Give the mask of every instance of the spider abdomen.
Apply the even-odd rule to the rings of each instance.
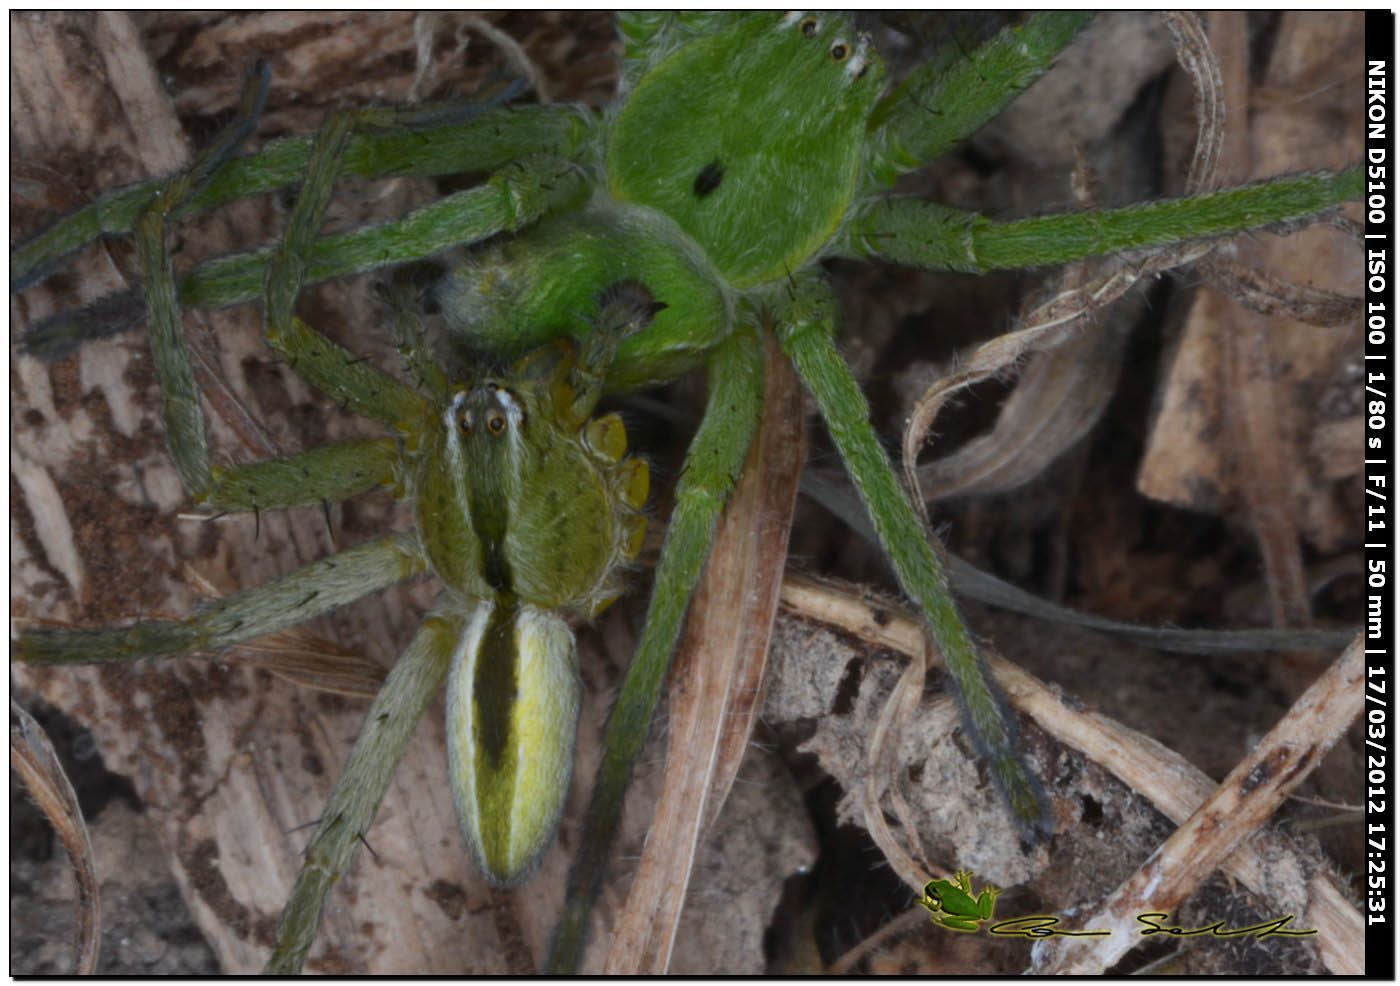
[[[452,661],[447,688],[447,741],[453,794],[465,840],[491,883],[510,886],[527,877],[552,841],[569,787],[582,690],[573,635],[559,614],[527,605],[500,605],[490,602],[479,605]]]
[[[620,594],[618,567],[638,554],[642,540],[649,473],[643,460],[626,457],[626,430],[615,413],[588,419],[596,394],[585,386],[592,368],[581,364],[577,344],[564,339],[526,355],[506,374],[459,388],[418,443],[413,472],[416,514],[424,548],[435,571],[458,596],[469,624],[453,655],[449,672],[447,733],[451,782],[464,837],[491,882],[511,886],[528,875],[552,841],[568,790],[581,696],[575,642],[564,613],[592,618]],[[638,286],[636,305],[650,299]],[[616,304],[627,311],[636,306],[626,299]]]

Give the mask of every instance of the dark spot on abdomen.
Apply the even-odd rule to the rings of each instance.
[[[717,158],[703,167],[694,179],[693,190],[697,198],[704,198],[717,189],[721,183],[724,175],[724,167]]]

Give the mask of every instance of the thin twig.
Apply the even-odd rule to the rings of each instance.
[[[1215,288],[1227,294],[1238,304],[1267,317],[1284,317],[1325,328],[1347,325],[1359,321],[1363,313],[1361,298],[1280,279],[1262,270],[1216,255],[1201,263],[1200,268]]]
[[[1362,709],[1365,666],[1360,636],[1312,685],[1246,759],[1240,762],[1202,805],[1093,915],[1083,919],[1085,928],[1111,930],[1111,938],[1058,938],[1036,944],[1032,970],[1039,974],[1091,975],[1101,973],[1142,940],[1139,913],[1172,911],[1274,813],[1290,791],[1304,780]]]
[[[74,789],[62,768],[47,736],[38,723],[11,698],[10,765],[54,829],[67,853],[74,872],[76,888],[75,970],[80,976],[96,973],[100,947],[100,904],[93,852]]]
[[[550,104],[551,96],[544,74],[513,37],[482,18],[475,16],[468,16],[463,23],[481,34],[497,46],[513,65],[528,79],[540,105]]]
[[[1041,729],[1107,769],[1174,822],[1185,822],[1216,788],[1214,782],[1182,757],[1161,744],[1100,714],[1076,710],[1057,692],[1007,660],[993,657],[989,664],[1012,705],[1032,717]],[[1364,932],[1362,918],[1331,874],[1317,871],[1300,857],[1287,840],[1265,831],[1224,858],[1219,867],[1264,898],[1299,915],[1305,926],[1318,929],[1316,940],[1324,961],[1335,974],[1358,974],[1363,970]],[[789,576],[783,588],[782,605],[797,615],[826,623],[871,643],[912,656],[924,645],[921,627],[910,615],[884,606],[878,613],[855,593],[801,576]],[[933,652],[929,662],[941,665],[941,658]]]

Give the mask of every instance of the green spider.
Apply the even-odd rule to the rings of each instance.
[[[1077,15],[1048,15],[1007,33],[945,72],[917,71],[891,93],[871,44],[839,16],[814,14],[624,18],[626,94],[615,112],[603,116],[562,108],[496,110],[463,124],[418,121],[405,132],[321,133],[318,158],[294,214],[283,275],[273,275],[267,301],[271,322],[286,329],[300,281],[294,266],[310,255],[313,276],[327,276],[338,265],[307,246],[321,218],[314,194],[327,194],[345,140],[350,170],[366,167],[368,143],[411,151],[454,130],[468,150],[451,165],[420,162],[421,169],[495,171],[490,181],[435,206],[451,223],[441,239],[411,240],[400,255],[387,234],[369,234],[375,266],[512,231],[476,251],[433,292],[457,338],[516,367],[497,381],[510,392],[528,380],[569,381],[569,396],[543,417],[567,416],[576,435],[600,389],[632,389],[705,367],[710,373],[712,404],[680,480],[646,629],[609,732],[604,772],[583,838],[587,853],[570,886],[573,948],[668,659],[718,511],[738,472],[757,416],[756,328],[771,325],[821,407],[904,588],[922,608],[963,692],[971,732],[1028,831],[1046,828],[1044,797],[1016,751],[1014,731],[948,596],[938,564],[870,426],[864,400],[832,343],[838,309],[814,262],[825,255],[872,256],[957,269],[1028,266],[1314,215],[1359,192],[1358,174],[1309,178],[1217,196],[1212,207],[1164,205],[1083,220],[1077,216],[1000,227],[926,203],[885,198],[888,182],[962,140],[1045,68],[1083,23]],[[395,579],[432,568],[461,596],[477,601],[499,592],[502,607],[573,608],[588,616],[612,595],[615,562],[635,552],[636,467],[609,480],[620,492],[592,514],[617,516],[619,529],[581,589],[556,592],[548,577],[538,605],[507,575],[480,575],[490,565],[436,545],[499,545],[501,525],[466,536],[432,534],[450,515],[424,506],[431,477],[405,481],[419,506],[423,546],[354,549],[353,560],[376,555],[358,580],[337,581],[336,603],[371,590],[391,558]],[[285,346],[311,382],[392,428],[411,450],[434,440],[406,389],[359,362],[331,369],[314,334],[302,334]],[[309,947],[325,892],[365,831],[392,772],[379,767],[378,792],[355,788],[355,823],[331,811],[313,840],[336,859],[322,871],[310,866],[281,934],[280,967],[297,967]],[[342,473],[321,485],[289,484],[274,505],[314,503],[404,479],[401,462],[382,439],[322,454]],[[413,686],[398,672],[370,712],[429,702],[458,642],[440,637],[455,618],[459,638],[474,618],[462,609],[431,622],[409,654],[438,670]],[[511,810],[546,803],[521,856],[494,862],[481,848],[491,818],[463,810],[468,838],[502,883],[520,877],[546,845],[566,792],[535,785]],[[237,485],[223,473],[203,478],[192,385],[166,429],[188,490]],[[225,304],[259,295],[263,261],[207,288],[181,287],[186,303]],[[423,352],[405,344],[405,362],[428,396],[458,413],[456,381],[438,383]],[[565,763],[573,740],[562,731],[520,746]],[[311,615],[301,593],[285,593],[286,614],[257,624],[259,633]],[[20,649],[73,652],[78,638],[34,632]],[[233,163],[215,175],[203,196],[242,194]],[[617,302],[617,285],[639,285],[661,305]],[[260,496],[276,485],[254,467],[233,475]],[[587,355],[578,366],[550,341],[573,335]],[[215,494],[206,503],[246,511],[257,497]],[[556,621],[540,651],[568,664]],[[622,453],[601,433],[585,444],[615,464]],[[573,410],[574,377],[594,378],[585,406]],[[186,651],[203,642],[156,635],[167,654]],[[404,715],[391,743],[407,741],[417,714]],[[103,657],[113,637],[99,634],[87,657]],[[148,252],[165,237],[153,218]],[[174,303],[153,305],[178,325]],[[356,747],[346,777],[367,760]]]

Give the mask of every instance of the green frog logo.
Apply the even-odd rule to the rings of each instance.
[[[934,922],[950,930],[967,933],[974,933],[980,930],[982,924],[993,917],[996,898],[1002,891],[989,884],[974,898],[969,872],[960,871],[955,874],[955,882],[940,879],[929,881],[926,885],[919,903],[931,913]]]

